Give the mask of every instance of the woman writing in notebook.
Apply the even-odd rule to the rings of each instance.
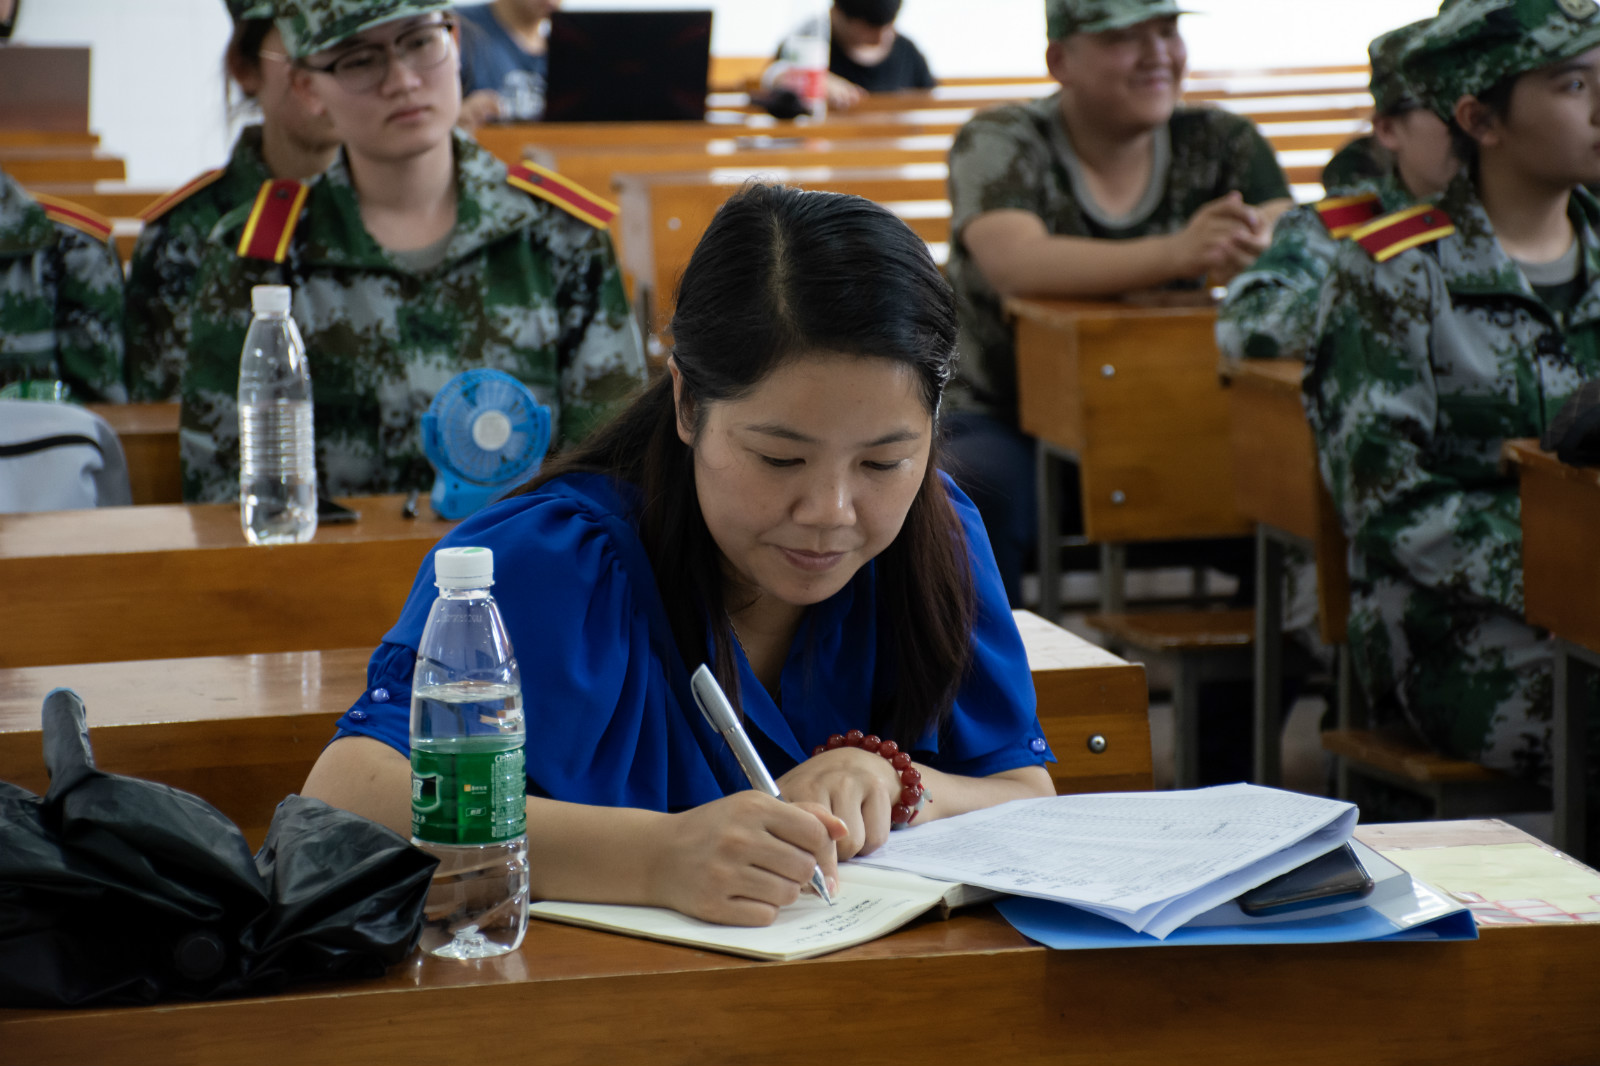
[[[831,877],[838,860],[879,846],[896,821],[926,821],[1052,790],[1028,666],[977,511],[939,469],[939,404],[954,365],[954,300],[921,241],[888,211],[854,197],[755,186],[732,198],[717,215],[685,271],[672,327],[675,348],[664,375],[614,422],[544,472],[529,489],[468,519],[440,544],[487,546],[497,554],[497,597],[521,665],[526,696],[529,845],[534,897],[665,905],[710,921],[764,925],[797,896],[818,861]],[[401,617],[371,661],[368,689],[345,716],[305,791],[403,830],[410,824],[407,751],[408,695],[417,644],[434,592],[429,558]],[[709,661],[791,805],[754,793],[688,694],[688,672]],[[812,753],[852,729],[898,741],[920,776],[920,797],[882,754],[847,744]]]

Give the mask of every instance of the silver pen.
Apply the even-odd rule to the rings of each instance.
[[[776,783],[760,759],[725,693],[707,665],[703,664],[692,674],[691,687],[696,702],[712,728],[725,739],[753,788],[777,799],[784,799]],[[810,885],[828,906],[834,905],[823,874],[818,864],[813,870]]]

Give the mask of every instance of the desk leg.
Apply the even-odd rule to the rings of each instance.
[[[1060,479],[1055,451],[1044,440],[1036,440],[1036,514],[1037,566],[1039,583],[1038,614],[1052,622],[1058,622],[1060,613],[1060,539],[1059,518],[1061,511]]]
[[[1579,650],[1559,638],[1555,641],[1554,664],[1554,716],[1552,741],[1554,824],[1555,845],[1570,855],[1585,862],[1586,817],[1585,776],[1587,736],[1588,683],[1597,666]]]
[[[1255,630],[1254,635],[1254,778],[1257,784],[1276,787],[1281,781],[1282,630],[1283,544],[1263,526],[1257,526]]]
[[[1118,543],[1103,543],[1100,547],[1100,580],[1101,612],[1109,614],[1124,612],[1126,607],[1126,545]]]

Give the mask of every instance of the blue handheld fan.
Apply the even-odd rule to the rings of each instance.
[[[529,478],[538,467],[550,444],[550,410],[539,402],[528,387],[504,371],[477,367],[463,372],[445,383],[422,418],[423,447],[437,474],[431,494],[432,509],[440,518],[455,520],[470,515]]]

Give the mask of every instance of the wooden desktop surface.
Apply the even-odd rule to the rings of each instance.
[[[1253,527],[1236,509],[1228,407],[1218,376],[1214,337],[1215,311],[1211,306],[1147,306],[1129,302],[1007,298],[1005,306],[1015,323],[1020,423],[1024,431],[1076,456],[1080,465],[1085,533],[1090,540],[1108,542],[1242,535]]]
[[[1546,628],[1559,637],[1600,655],[1600,521],[1600,469],[1563,464],[1551,453],[1540,450],[1535,440],[1507,441],[1503,453],[1519,470],[1523,536],[1523,565],[1527,621]]]
[[[252,548],[242,536],[238,504],[141,506],[0,516],[0,583],[7,609],[0,613],[0,667],[234,654],[374,645],[398,614],[424,555],[452,525],[432,518],[425,499],[415,520],[401,517],[402,495],[342,499],[362,515],[356,523],[321,526],[309,544]]]
[[[737,1062],[1024,1063],[1555,1063],[1593,1061],[1600,1034],[1592,993],[1600,979],[1600,924],[1486,927],[1477,942],[1251,946],[1052,951],[1027,943],[988,906],[944,920],[925,919],[880,940],[817,959],[788,963],[759,962],[534,920],[521,950],[502,959],[463,964],[416,956],[372,981],[304,986],[275,997],[153,1007],[67,1011],[0,1011],[0,1038],[15,1061],[33,1063],[290,1063],[487,1061],[524,1063]],[[1499,822],[1364,826],[1356,834],[1381,849],[1530,841]]]
[[[1301,399],[1302,364],[1297,360],[1247,360],[1225,362],[1222,372],[1227,388],[1236,508],[1245,518],[1283,530],[1315,545],[1319,623],[1322,640],[1335,645],[1345,641],[1349,599],[1347,542],[1317,464],[1315,445]]]
[[[104,769],[157,781],[201,795],[238,824],[253,846],[259,846],[278,801],[301,786],[322,747],[331,739],[335,720],[363,691],[371,645],[348,649],[0,669],[0,778],[40,794],[49,786],[41,758],[40,713],[44,697],[56,686],[73,688],[84,701],[98,765]],[[1040,721],[1059,761],[1049,767],[1059,792],[1141,790],[1152,784],[1145,671],[1028,612],[1015,612],[1038,695]],[[535,679],[528,678],[529,693],[536,693]]]

